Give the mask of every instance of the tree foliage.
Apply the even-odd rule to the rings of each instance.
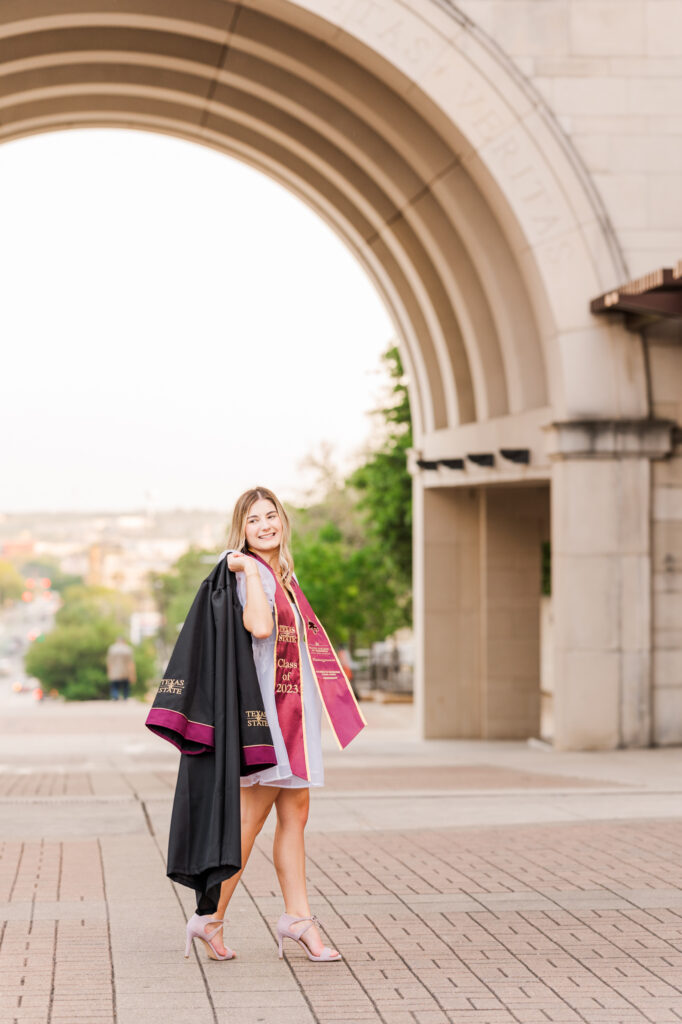
[[[24,581],[21,575],[14,565],[9,561],[2,559],[0,562],[0,606],[6,602],[16,600],[20,597],[24,589]]]
[[[43,555],[39,559],[33,558],[22,563],[20,568],[24,577],[37,577],[50,578],[51,590],[62,593],[66,588],[83,582],[82,577],[73,574],[63,573],[57,561]]]
[[[131,598],[107,588],[78,585],[66,588],[63,596],[64,604],[57,614],[54,629],[32,643],[25,656],[25,667],[28,674],[37,677],[46,691],[56,690],[68,700],[102,699],[110,695],[106,669],[106,651],[116,638],[126,632],[132,605]],[[134,694],[144,695],[147,684],[156,671],[156,657],[153,642],[145,641],[133,648],[138,679],[131,689]]]
[[[348,539],[336,524],[329,522],[322,526],[306,531],[296,531],[294,538],[295,569],[302,588],[335,645],[346,644],[353,651],[389,634],[402,625],[403,617],[400,594],[387,575],[387,566],[381,546],[372,542],[357,544]]]
[[[319,463],[321,497],[308,508],[295,510],[293,543],[296,571],[302,586],[334,642],[348,644],[352,651],[386,637],[411,620],[411,548],[412,500],[411,481],[406,464],[406,453],[412,442],[409,397],[398,350],[391,347],[384,356],[392,384],[384,408],[377,410],[379,441],[345,482],[338,482],[327,461]]]
[[[77,584],[66,588],[63,594],[63,604],[56,616],[56,625],[61,626],[75,625],[79,626],[102,620],[111,621],[120,632],[127,629],[134,604],[132,597],[106,587]]]
[[[392,346],[385,354],[384,358],[392,383],[386,406],[376,412],[377,417],[383,420],[383,436],[380,442],[368,455],[365,461],[349,478],[348,484],[359,492],[358,508],[362,511],[368,535],[384,548],[399,582],[407,588],[411,587],[412,563],[412,491],[411,478],[407,469],[407,451],[412,445],[411,414],[406,380],[398,349]]]
[[[106,652],[109,645],[114,642],[119,632],[118,624],[105,618],[81,622],[70,622],[57,627],[46,635],[42,641],[35,641],[25,655],[25,667],[28,674],[37,677],[46,691],[55,689],[68,699],[96,699],[108,696],[108,683],[106,671]]]

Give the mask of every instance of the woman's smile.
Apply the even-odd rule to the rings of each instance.
[[[279,548],[282,535],[282,524],[277,510],[271,501],[267,499],[260,499],[254,503],[249,511],[245,525],[245,538],[249,548],[257,553],[259,550],[271,552],[274,548]]]

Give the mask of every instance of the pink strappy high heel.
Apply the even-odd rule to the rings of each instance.
[[[205,944],[209,958],[220,961],[232,959],[236,954],[226,946],[226,955],[219,954],[215,948],[212,941],[221,928],[223,920],[214,918],[210,915],[199,915],[195,914],[188,920],[186,931],[186,939],[185,958],[189,957],[192,943],[195,938],[199,939]],[[205,926],[215,924],[216,928],[208,934],[204,930]]]
[[[307,943],[303,940],[303,936],[314,924],[321,925],[316,916],[306,917],[297,917],[284,913],[280,918],[277,924],[277,930],[279,954],[279,958],[283,959],[283,938],[289,938],[299,943],[304,949],[310,960],[320,962],[333,962],[342,961],[341,953],[332,954],[331,948],[324,946],[320,955],[313,955]],[[291,926],[305,921],[310,922],[301,929],[293,931]]]

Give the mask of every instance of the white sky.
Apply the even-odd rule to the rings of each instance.
[[[349,464],[372,430],[366,412],[375,407],[383,382],[379,358],[393,336],[391,323],[369,279],[345,245],[307,206],[267,177],[214,151],[171,138],[134,132],[97,130],[51,133],[0,146],[0,337],[0,437],[2,445],[0,511],[138,508],[151,499],[159,508],[230,508],[238,493],[257,482],[273,487],[290,501],[302,492],[301,460],[324,441],[332,443],[339,462]]]

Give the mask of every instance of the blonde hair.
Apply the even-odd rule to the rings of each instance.
[[[290,549],[291,529],[289,519],[280,501],[272,491],[264,487],[255,487],[244,492],[236,501],[227,540],[227,547],[232,550],[243,551],[247,550],[245,531],[247,517],[251,509],[256,502],[263,499],[270,501],[274,506],[280,518],[282,525],[282,534],[278,556],[282,582],[287,586],[293,574],[294,564]]]

